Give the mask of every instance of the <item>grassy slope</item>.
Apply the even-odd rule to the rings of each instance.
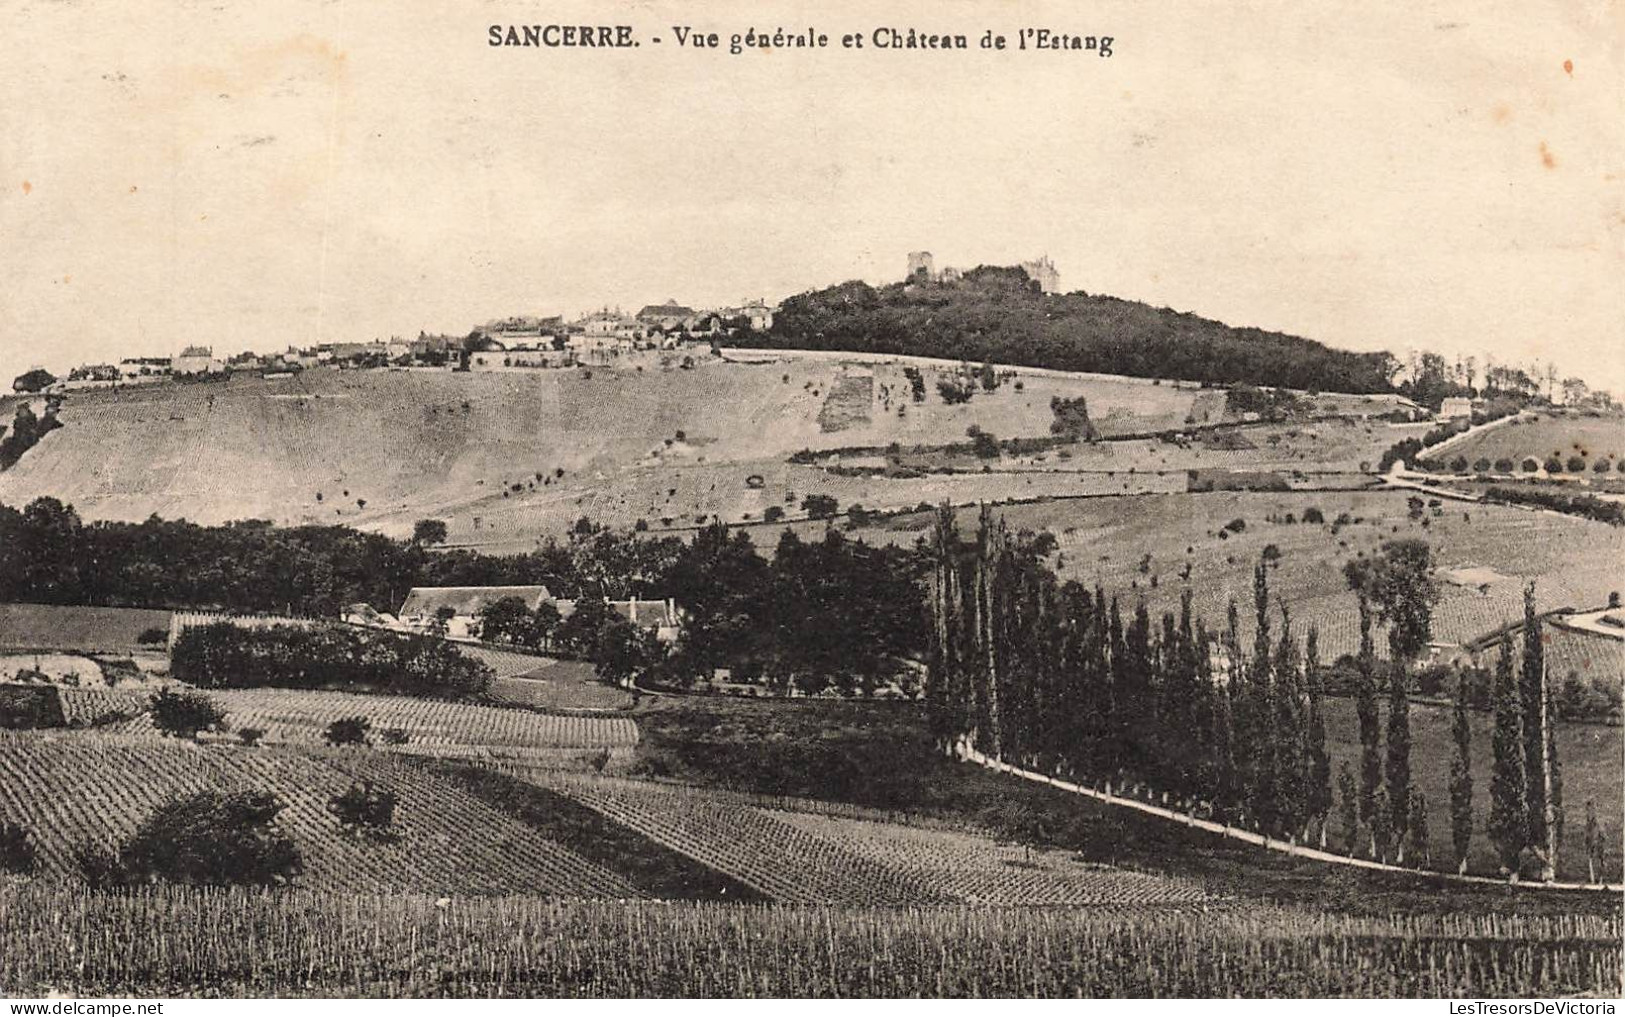
[[[753,792],[813,797],[886,809],[970,820],[1000,835],[1071,848],[1090,861],[1201,878],[1220,891],[1361,913],[1518,909],[1522,913],[1617,912],[1617,899],[1450,886],[1447,896],[1437,893],[1425,878],[1366,872],[1292,858],[952,761],[932,751],[919,707],[909,704],[662,698],[639,706],[639,767],[646,773]]]
[[[1555,455],[1565,463],[1572,455],[1583,455],[1589,467],[1599,457],[1608,458],[1616,464],[1625,454],[1625,416],[1577,416],[1543,413],[1538,420],[1513,422],[1486,430],[1450,447],[1442,457],[1447,460],[1462,456],[1471,463],[1482,457],[1493,461],[1505,457],[1520,465],[1525,457],[1533,457],[1542,462]]]
[[[1239,602],[1244,640],[1251,638],[1252,569],[1266,545],[1274,544],[1284,555],[1271,577],[1272,592],[1291,606],[1294,629],[1302,636],[1312,623],[1318,625],[1322,660],[1356,650],[1358,631],[1354,601],[1340,572],[1345,562],[1392,539],[1415,537],[1429,542],[1438,567],[1487,566],[1500,575],[1486,591],[1441,582],[1442,599],[1434,612],[1434,638],[1452,642],[1470,639],[1522,615],[1523,581],[1534,578],[1542,607],[1603,605],[1610,591],[1622,588],[1617,564],[1625,557],[1625,530],[1579,519],[1500,506],[1449,504],[1425,526],[1409,518],[1406,492],[1336,492],[1308,493],[1221,493],[1141,497],[1130,501],[1095,499],[1010,506],[997,509],[1015,528],[1054,532],[1062,554],[1061,576],[1103,586],[1130,608],[1143,595],[1154,612],[1177,609],[1181,586],[1178,572],[1189,561],[1196,613],[1212,628],[1222,627],[1229,599]],[[909,543],[929,532],[928,516],[900,517],[856,533],[867,540]],[[1320,508],[1328,525],[1270,523],[1265,517],[1301,516],[1310,507]],[[1246,530],[1220,539],[1217,532],[1234,518],[1246,521]],[[974,533],[975,511],[967,508],[958,516],[962,534]],[[1330,525],[1343,511],[1362,521],[1332,533]],[[1151,555],[1148,573],[1138,570],[1144,555]]]
[[[1179,425],[1199,391],[1125,381],[1036,379],[952,408],[933,396],[897,415],[909,388],[898,367],[875,367],[870,420],[824,432],[819,417],[843,366],[817,363],[724,364],[704,358],[693,371],[664,366],[650,354],[641,366],[499,374],[310,371],[290,379],[237,378],[217,384],[172,384],[70,395],[62,413],[64,424],[0,479],[0,501],[17,505],[47,493],[73,503],[85,517],[139,520],[154,512],[208,523],[255,516],[285,522],[353,523],[402,533],[424,515],[449,519],[454,539],[554,532],[583,512],[629,524],[636,518],[715,512],[734,519],[764,497],[777,504],[793,478],[776,474],[765,492],[746,488],[745,478],[800,448],[961,440],[972,422],[1004,436],[1048,434],[1051,395],[1085,395],[1097,417],[1122,431]],[[796,491],[808,494],[813,471],[792,471]]]

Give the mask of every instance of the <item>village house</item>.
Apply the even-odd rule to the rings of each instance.
[[[1448,397],[1443,400],[1437,417],[1442,420],[1449,420],[1461,418],[1470,418],[1473,411],[1472,399],[1465,397]]]
[[[224,363],[215,358],[210,347],[193,345],[185,347],[181,352],[171,360],[171,374],[177,376],[194,376],[224,372]]]
[[[121,377],[126,380],[134,378],[161,376],[169,374],[171,369],[171,358],[163,357],[136,357],[122,359],[118,365]]]
[[[530,610],[552,600],[547,587],[536,586],[418,587],[410,590],[397,615],[400,624],[407,629],[420,632],[437,632],[443,622],[445,636],[454,639],[473,640],[479,638],[481,612],[488,606],[509,597],[519,598]]]
[[[628,317],[617,310],[613,312],[606,308],[583,317],[575,326],[583,338],[590,339],[610,339],[630,341],[642,334],[643,330],[637,320]],[[572,346],[577,345],[572,338]]]
[[[727,308],[720,312],[721,316],[731,322],[742,322],[755,331],[765,331],[771,328],[774,320],[774,309],[768,306],[764,300],[749,300],[739,306]]]
[[[375,341],[368,343],[335,343],[330,345],[331,362],[340,366],[364,366],[373,362],[387,362],[389,358],[389,347],[383,342]]]
[[[647,329],[668,332],[687,328],[696,316],[694,309],[677,303],[674,299],[669,298],[665,303],[648,305],[637,311],[636,320]]]

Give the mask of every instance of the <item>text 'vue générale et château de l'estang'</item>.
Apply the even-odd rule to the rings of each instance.
[[[768,32],[752,28],[742,32],[724,33],[680,25],[671,27],[668,35],[648,35],[649,43],[687,49],[722,51],[737,55],[748,50],[844,49],[849,50],[913,51],[925,50],[1072,51],[1111,57],[1115,40],[1112,36],[1071,33],[1044,28],[1023,27],[1008,36],[989,29],[977,34],[927,32],[911,28],[878,27],[866,31],[826,33],[812,28],[789,30],[780,27]],[[643,43],[630,25],[493,24],[487,27],[487,44],[491,47],[604,50],[637,48]]]

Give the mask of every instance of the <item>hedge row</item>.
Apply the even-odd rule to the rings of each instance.
[[[177,638],[172,654],[171,670],[176,678],[204,688],[239,688],[269,686],[302,688],[349,689],[416,696],[441,697],[482,694],[488,689],[494,673],[482,662],[466,656],[446,641],[422,636],[366,631],[348,627],[275,626],[250,629],[224,622],[188,628]]]

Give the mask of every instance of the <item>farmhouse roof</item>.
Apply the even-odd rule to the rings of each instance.
[[[665,304],[653,304],[643,307],[637,314],[638,319],[688,318],[695,313],[693,309],[677,303],[669,297]]]
[[[520,598],[532,610],[551,597],[546,586],[532,586],[436,587],[413,588],[408,594],[398,614],[403,617],[410,615],[433,615],[446,606],[453,609],[455,617],[472,617],[478,615],[484,607],[508,597]]]

